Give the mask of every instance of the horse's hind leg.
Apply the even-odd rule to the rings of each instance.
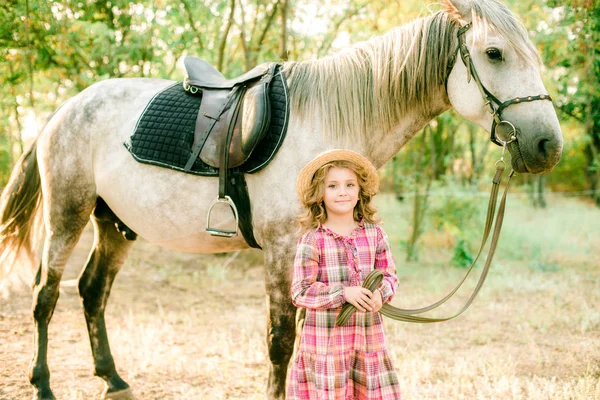
[[[34,334],[34,353],[30,368],[29,378],[34,388],[34,399],[55,399],[50,387],[50,375],[47,360],[48,327],[59,296],[59,285],[66,263],[82,232],[86,225],[94,206],[95,198],[93,187],[78,186],[72,183],[70,187],[58,187],[62,182],[53,182],[48,184],[44,197],[44,213],[47,224],[46,229],[46,238],[41,262],[36,275],[33,292],[33,314],[35,327]]]
[[[134,399],[128,384],[122,380],[116,371],[114,362],[109,345],[105,323],[104,311],[114,279],[124,262],[133,242],[127,239],[117,231],[116,225],[121,223],[100,197],[92,218],[95,230],[94,244],[86,266],[79,278],[78,286],[84,309],[95,365],[95,374],[105,380],[106,386],[103,396],[104,399],[117,399],[121,400]]]

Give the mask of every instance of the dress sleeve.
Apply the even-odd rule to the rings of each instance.
[[[383,272],[384,278],[378,289],[381,291],[383,303],[390,302],[395,295],[398,284],[398,280],[396,274],[396,269],[390,246],[388,237],[381,227],[377,226],[377,246],[375,260],[375,267]]]
[[[344,288],[342,284],[330,285],[317,281],[319,269],[319,251],[313,231],[305,234],[299,239],[294,264],[294,272],[291,290],[293,304],[296,306],[311,309],[317,309],[336,308],[342,306],[345,301],[344,296]]]

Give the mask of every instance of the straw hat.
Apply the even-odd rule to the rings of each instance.
[[[310,185],[316,171],[322,166],[330,162],[337,161],[348,161],[358,166],[366,171],[367,175],[366,183],[362,189],[366,192],[372,195],[376,194],[379,187],[379,178],[377,170],[369,160],[360,154],[350,150],[340,149],[332,149],[319,154],[302,169],[299,174],[297,180],[297,193],[300,200],[305,191]]]

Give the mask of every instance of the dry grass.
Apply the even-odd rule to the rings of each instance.
[[[385,330],[406,399],[600,399],[600,311],[600,276],[598,247],[600,243],[600,210],[573,200],[550,198],[550,208],[542,212],[529,207],[523,199],[511,199],[496,260],[485,285],[472,307],[458,319],[442,324],[420,325],[387,321]],[[268,368],[264,285],[260,251],[245,251],[232,261],[229,255],[197,255],[169,252],[139,240],[114,286],[107,313],[108,330],[118,370],[140,399],[263,399]],[[92,377],[92,362],[84,320],[74,287],[64,287],[50,329],[49,363],[56,397],[69,400],[97,398],[102,389],[102,380]],[[437,242],[442,247],[421,252],[421,262],[405,263],[401,240],[407,237],[408,223],[408,205],[398,205],[387,195],[378,199],[397,261],[401,285],[394,304],[405,307],[420,306],[438,299],[459,280],[464,270],[446,266],[451,251],[446,244],[450,238],[435,239],[435,233],[429,233],[428,247]],[[31,351],[32,328],[29,293],[18,293],[0,306],[0,399],[25,399],[32,393],[26,377]],[[85,259],[90,239],[89,230],[71,260],[64,279],[74,278]],[[475,283],[472,279],[460,296],[437,314],[447,315],[458,309]]]

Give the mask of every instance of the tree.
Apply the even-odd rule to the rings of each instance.
[[[547,4],[551,8],[551,13],[557,20],[556,27],[540,34],[542,55],[558,77],[557,88],[560,94],[555,101],[563,115],[576,119],[583,126],[585,133],[586,176],[589,187],[593,192],[592,196],[599,207],[600,205],[600,93],[597,86],[600,81],[600,3],[596,0],[574,0],[563,2],[549,0]]]

